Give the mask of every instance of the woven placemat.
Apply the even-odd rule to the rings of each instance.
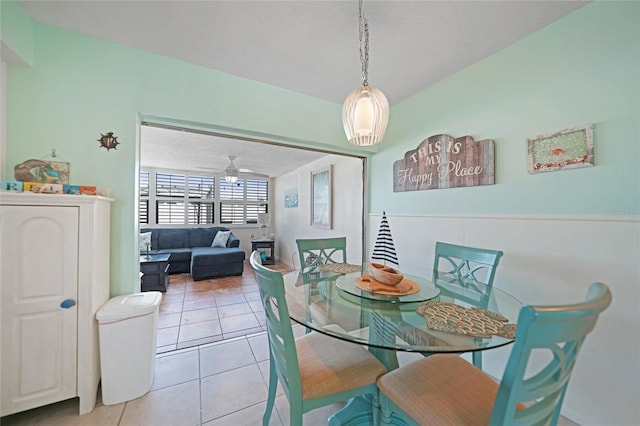
[[[356,265],[345,263],[328,263],[324,264],[318,265],[318,270],[328,272],[333,272],[342,274],[346,274],[354,272],[358,272],[362,270],[361,265]]]
[[[489,338],[494,335],[512,339],[515,337],[516,324],[507,324],[508,319],[497,313],[481,308],[466,308],[455,304],[437,301],[428,301],[417,308],[416,312],[424,317],[430,329],[475,337],[485,338]]]

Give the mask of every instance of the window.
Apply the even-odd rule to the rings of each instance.
[[[188,202],[187,223],[192,224],[209,224],[214,223],[215,180],[213,176],[188,176]]]
[[[139,208],[139,224],[149,224],[149,218],[148,214],[149,208],[149,171],[141,171],[139,178],[139,189],[140,193]]]
[[[267,203],[268,195],[268,182],[257,180],[248,180],[246,187],[246,223],[257,224],[259,213],[268,213],[268,207]]]
[[[228,183],[222,176],[181,174],[151,169],[140,171],[140,187],[139,216],[141,224],[162,225],[211,224],[236,225],[257,224],[258,213],[268,213],[268,181],[264,179],[240,178],[235,184]]]
[[[234,184],[229,183],[222,179],[220,186],[220,224],[257,224],[258,213],[268,213],[268,182],[264,180],[244,179],[240,179]]]

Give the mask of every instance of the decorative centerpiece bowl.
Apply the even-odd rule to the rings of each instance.
[[[369,272],[373,279],[378,282],[387,285],[391,286],[395,286],[399,284],[403,279],[403,274],[398,270],[388,266],[379,263],[373,262],[369,262]]]

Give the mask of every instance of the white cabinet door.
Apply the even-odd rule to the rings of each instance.
[[[1,323],[2,337],[2,415],[9,414],[77,396],[77,306],[62,307],[77,301],[78,283],[78,207],[71,207],[2,205],[0,209],[1,263],[0,273],[2,297]]]

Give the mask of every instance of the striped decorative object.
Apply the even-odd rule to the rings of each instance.
[[[389,225],[386,217],[386,213],[383,211],[382,219],[373,252],[370,259],[381,261],[385,264],[390,263],[398,267],[399,264],[393,241]]]

